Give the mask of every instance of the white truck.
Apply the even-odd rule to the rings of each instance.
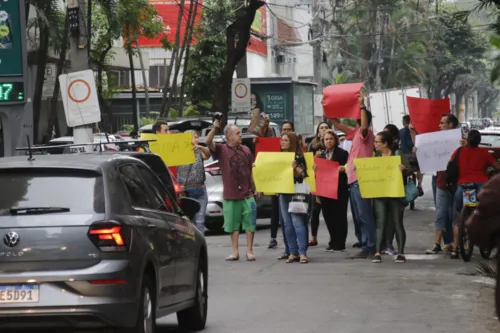
[[[369,93],[369,106],[371,110],[373,119],[372,122],[375,133],[382,131],[387,124],[394,124],[400,129],[403,127],[402,122],[402,118],[405,114],[409,114],[406,99],[407,96],[414,97],[421,97],[420,87],[406,87],[408,88],[396,89],[390,89],[378,92]]]

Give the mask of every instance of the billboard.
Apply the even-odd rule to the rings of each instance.
[[[23,41],[21,37],[20,6],[20,0],[5,0],[0,2],[0,76],[23,76],[23,66],[22,45]]]
[[[267,36],[267,4],[263,5],[265,6],[260,7],[256,13],[251,29],[253,33],[264,37]],[[265,38],[261,38],[251,35],[247,49],[247,51],[258,54],[264,56],[268,56],[267,39]]]
[[[164,34],[153,39],[149,39],[144,37],[139,37],[138,42],[141,47],[162,47],[161,39],[165,37],[171,42],[174,43],[178,29],[178,24],[177,26],[180,5],[178,0],[149,0],[150,5],[154,6],[158,12],[160,18],[163,22],[165,27]],[[182,44],[186,31],[189,9],[191,4],[191,0],[185,0],[184,7],[180,29],[180,43]],[[195,21],[195,26],[198,25],[201,19],[202,9],[202,1],[200,0],[198,6]],[[194,35],[192,40],[195,40]]]

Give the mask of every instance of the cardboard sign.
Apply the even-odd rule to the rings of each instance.
[[[415,127],[417,133],[421,134],[439,131],[440,120],[443,114],[447,114],[450,113],[450,100],[447,98],[439,100],[431,100],[413,97],[407,97],[407,104],[411,120],[411,124]]]
[[[363,83],[354,83],[350,84],[341,84],[331,85],[323,89],[323,110],[326,118],[338,118],[361,119],[361,111],[357,96],[361,94],[362,92]]]

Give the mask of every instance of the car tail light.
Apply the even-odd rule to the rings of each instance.
[[[222,175],[222,172],[219,166],[219,163],[217,162],[206,166],[205,167],[205,172],[209,172],[208,173],[213,176],[218,176]]]
[[[126,251],[129,244],[130,238],[130,231],[125,227],[112,222],[101,222],[91,226],[88,233],[88,236],[93,243],[98,247],[101,252],[119,252]]]
[[[126,284],[126,281],[124,280],[90,280],[89,283],[97,285],[102,285],[119,284]]]

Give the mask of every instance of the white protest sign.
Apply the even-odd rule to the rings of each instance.
[[[417,135],[415,145],[417,148],[416,156],[422,173],[431,173],[445,170],[453,152],[460,146],[461,133],[461,129],[455,129],[453,130],[447,130]]]

